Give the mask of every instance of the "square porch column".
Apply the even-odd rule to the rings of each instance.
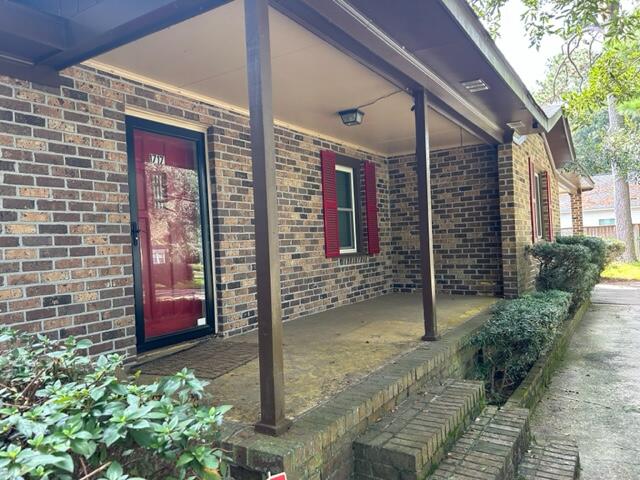
[[[251,153],[253,180],[255,223],[255,242],[260,385],[261,419],[255,426],[256,431],[271,435],[278,435],[288,429],[289,424],[284,414],[283,332],[281,307],[280,266],[279,250],[274,129],[272,107],[272,84],[268,8],[268,0],[244,0],[250,121]]]
[[[584,233],[583,220],[582,193],[579,188],[575,193],[570,193],[571,210],[572,224],[572,231],[573,235],[581,235]]]
[[[423,88],[414,92],[414,104],[416,139],[416,164],[418,196],[420,249],[420,265],[422,281],[422,294],[423,312],[425,333],[422,339],[426,341],[437,340],[439,336],[437,325],[435,289],[435,277],[433,251],[432,224],[432,210],[430,176],[430,161],[428,127],[428,106],[427,93]]]

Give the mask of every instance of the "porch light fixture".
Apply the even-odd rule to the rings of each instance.
[[[359,125],[362,123],[364,115],[363,111],[357,108],[353,108],[351,109],[343,110],[338,112],[344,125],[348,126],[352,126]]]
[[[477,92],[489,90],[490,87],[488,85],[484,80],[480,79],[474,79],[476,80],[464,81],[460,83],[471,93],[475,93]]]

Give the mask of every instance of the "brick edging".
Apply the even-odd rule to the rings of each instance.
[[[285,471],[293,478],[305,479],[322,477],[331,479],[344,478],[353,468],[353,442],[371,424],[387,413],[431,379],[464,377],[465,363],[471,360],[466,356],[468,340],[489,318],[488,312],[482,312],[447,333],[437,342],[423,343],[378,369],[360,381],[295,419],[291,429],[280,437],[268,437],[254,432],[252,426],[235,422],[223,423],[222,447],[229,452],[236,471],[241,472],[278,472]]]

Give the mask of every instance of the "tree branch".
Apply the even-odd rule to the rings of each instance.
[[[110,466],[112,462],[107,462],[107,463],[103,465],[84,476],[79,479],[80,480],[88,480],[93,477],[97,474],[106,469]]]
[[[581,37],[578,37],[578,34],[575,34],[566,42],[567,52],[566,54],[569,61],[573,67],[575,72],[580,79],[579,84],[580,91],[581,90],[585,79],[572,57],[573,54],[580,44],[582,40]],[[571,49],[571,43],[576,39],[578,39],[575,46]]]

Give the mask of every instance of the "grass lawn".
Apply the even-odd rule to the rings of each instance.
[[[603,278],[619,280],[631,280],[640,281],[640,262],[626,263],[614,262],[606,267],[602,274]]]

